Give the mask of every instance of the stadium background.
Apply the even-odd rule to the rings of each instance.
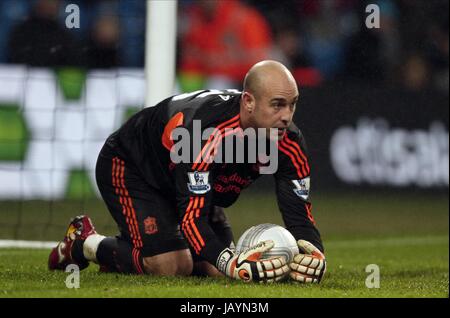
[[[448,1],[429,1],[287,0],[282,2],[249,0],[235,1],[198,1],[180,0],[178,4],[176,78],[174,93],[204,88],[239,88],[244,71],[257,60],[270,58],[282,61],[292,70],[300,86],[301,94],[295,121],[305,134],[311,158],[313,214],[322,233],[326,248],[332,248],[347,240],[390,239],[413,251],[417,242],[436,239],[447,247],[438,264],[448,270],[448,187],[449,183],[448,130],[448,71]],[[116,235],[115,226],[98,194],[93,176],[93,169],[98,151],[106,137],[132,114],[145,105],[145,1],[126,0],[68,1],[38,0],[2,0],[0,8],[0,240],[56,241],[60,239],[70,218],[82,212],[90,215],[100,233]],[[269,177],[265,177],[243,193],[237,204],[227,210],[237,238],[248,226],[266,222],[281,223]],[[69,2],[80,6],[81,24],[79,29],[67,29],[64,24],[67,13],[63,10]],[[371,3],[379,4],[381,23],[380,29],[367,29],[365,7]],[[199,9],[210,10],[216,4],[220,13],[205,18]],[[370,259],[372,263],[384,264],[385,259]]]

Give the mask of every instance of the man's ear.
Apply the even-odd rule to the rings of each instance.
[[[250,93],[245,91],[244,93],[243,91],[243,95],[242,97],[244,101],[245,109],[246,109],[248,113],[252,113],[254,109],[255,105],[255,97]]]

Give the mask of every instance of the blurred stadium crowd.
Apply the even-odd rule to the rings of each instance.
[[[248,67],[258,60],[270,58],[282,61],[292,69],[302,86],[316,86],[329,81],[347,81],[380,86],[397,87],[415,91],[434,89],[447,93],[449,89],[449,0],[295,0],[179,0],[178,16],[177,61],[178,77],[185,91],[205,87],[238,87]],[[55,67],[68,65],[91,68],[144,67],[146,0],[1,0],[0,5],[0,63],[14,63],[35,66]],[[372,2],[380,7],[381,28],[377,29],[368,29],[365,24],[367,14],[364,8]],[[66,13],[65,8],[71,2],[80,7],[80,29],[68,29],[65,25]]]

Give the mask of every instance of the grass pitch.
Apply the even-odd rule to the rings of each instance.
[[[272,285],[245,284],[225,279],[197,278],[169,278],[99,273],[95,264],[80,273],[80,289],[67,289],[65,282],[69,273],[47,271],[48,250],[10,249],[0,249],[0,297],[170,297],[193,298],[197,297],[250,298],[359,297],[448,297],[449,269],[448,194],[412,196],[400,193],[381,195],[359,193],[358,195],[334,193],[319,195],[313,199],[314,215],[322,234],[326,251],[328,270],[321,285],[303,285],[288,281]],[[273,195],[250,193],[243,195],[236,205],[227,210],[237,238],[248,227],[255,224],[269,222],[282,224],[279,214],[272,212],[277,210]],[[35,227],[35,234],[49,240],[59,240],[67,225],[62,218],[79,213],[72,208],[58,210],[58,215],[52,218],[53,222],[46,229],[46,234],[38,231],[39,227]],[[101,204],[97,202],[87,202],[84,207],[92,217],[98,229],[105,234],[114,234],[114,227],[105,211],[101,211]],[[17,217],[3,219],[2,224],[15,224],[17,233],[24,233],[17,238],[31,239],[33,228],[25,229],[30,219],[22,215],[18,229]],[[365,283],[371,273],[365,272],[368,264],[376,264],[380,271],[380,288],[368,288]],[[34,202],[35,211],[43,208],[48,203]],[[2,202],[0,206],[2,211],[15,204]],[[7,236],[7,231],[0,227],[0,234]]]

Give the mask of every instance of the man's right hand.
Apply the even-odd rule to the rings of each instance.
[[[224,250],[219,257],[217,265],[218,269],[224,273],[228,277],[246,282],[254,281],[261,282],[273,282],[278,281],[286,277],[289,272],[289,267],[283,257],[279,257],[268,259],[260,259],[263,253],[271,249],[274,245],[273,241],[267,240],[269,241],[263,241],[239,254],[235,255],[228,249]]]

